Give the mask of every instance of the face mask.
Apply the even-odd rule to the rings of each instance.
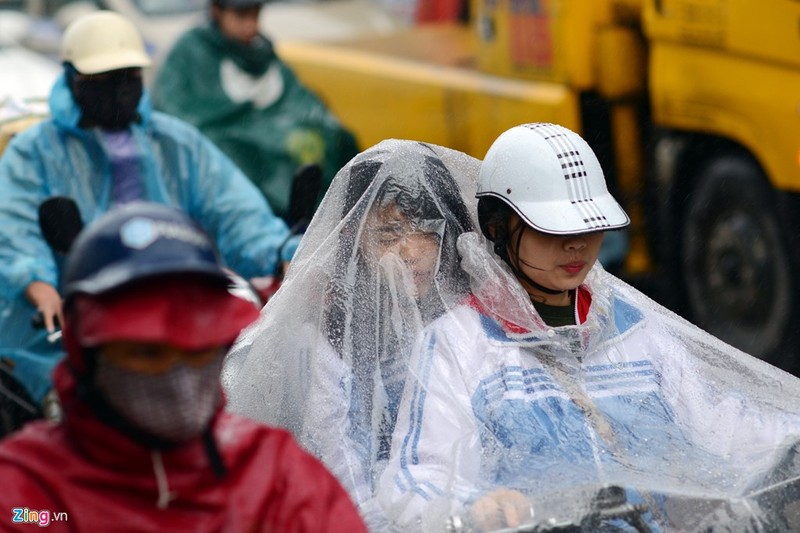
[[[177,364],[165,373],[153,375],[130,371],[109,363],[100,353],[95,376],[95,386],[105,397],[109,405],[132,425],[146,433],[172,443],[179,443],[201,435],[214,415],[220,400],[220,375],[224,357],[220,356],[203,367],[194,368],[182,363]]]
[[[96,125],[103,129],[112,131],[124,129],[138,118],[137,107],[143,93],[143,85],[141,76],[127,68],[102,75],[85,78],[76,75],[73,79],[71,86],[74,99],[81,110],[81,123],[85,125]]]

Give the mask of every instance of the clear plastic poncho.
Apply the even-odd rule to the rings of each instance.
[[[410,141],[389,140],[358,155],[338,173],[303,238],[280,290],[263,310],[261,320],[244,333],[228,358],[224,377],[232,411],[290,429],[304,446],[321,458],[346,487],[374,531],[388,527],[373,497],[376,483],[389,452],[390,441],[411,350],[423,327],[463,300],[468,294],[468,281],[458,265],[457,238],[475,227],[475,189],[480,162],[462,153],[437,146]]]
[[[484,496],[498,490],[511,490],[527,498],[530,505],[521,521],[531,531],[787,531],[800,526],[793,507],[800,501],[800,461],[796,457],[800,426],[800,379],[736,350],[678,317],[596,265],[582,285],[593,301],[582,325],[550,328],[540,320],[528,297],[506,267],[496,260],[475,233],[459,238],[462,267],[470,278],[472,297],[427,328],[414,351],[397,420],[390,459],[376,490],[390,521],[402,530],[442,531],[447,523],[453,531],[489,531],[473,511]]]
[[[596,265],[581,288],[592,296],[588,314],[581,325],[552,328],[542,322],[524,290],[475,229],[474,187],[479,162],[448,149],[404,141],[387,141],[358,156],[338,174],[299,249],[282,289],[264,310],[262,319],[245,333],[228,359],[225,380],[233,411],[288,428],[340,478],[373,531],[484,531],[499,528],[477,512],[485,496],[501,489],[522,496],[530,506],[517,518],[527,531],[783,531],[800,528],[797,508],[800,501],[800,380],[728,346],[680,318]],[[428,268],[412,255],[412,249],[424,250]]]

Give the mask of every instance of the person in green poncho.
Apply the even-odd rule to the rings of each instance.
[[[194,124],[235,162],[262,191],[277,215],[287,218],[292,176],[299,167],[317,162],[323,169],[323,194],[337,171],[358,152],[356,139],[325,106],[318,96],[302,85],[288,66],[277,57],[271,41],[258,31],[258,17],[265,0],[211,0],[209,23],[192,29],[182,35],[168,55],[154,83],[151,94],[156,108]]]

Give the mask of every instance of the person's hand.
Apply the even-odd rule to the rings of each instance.
[[[45,282],[39,281],[34,281],[25,288],[25,296],[29,301],[43,316],[45,327],[48,333],[53,333],[55,330],[55,322],[57,319],[59,324],[63,324],[62,304],[62,300],[56,289],[51,285]]]
[[[507,489],[498,489],[485,495],[479,499],[471,506],[470,511],[473,520],[481,531],[490,531],[503,528],[517,527],[529,521],[533,515],[531,503],[528,498],[518,491]]]

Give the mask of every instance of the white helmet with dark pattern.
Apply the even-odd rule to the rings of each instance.
[[[501,134],[491,146],[482,164],[476,197],[495,197],[506,203],[530,226],[544,233],[560,235],[584,233],[619,229],[630,225],[629,217],[608,191],[602,169],[596,156],[584,139],[574,132],[562,126],[546,123],[533,123],[514,127]]]

